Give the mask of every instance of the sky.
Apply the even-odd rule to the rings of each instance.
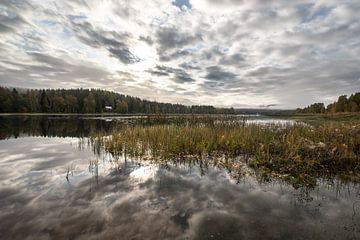
[[[339,95],[349,94],[360,91],[360,0],[280,0],[272,1],[254,0],[250,1],[242,0],[102,0],[0,0],[0,86],[27,88],[99,88],[156,101],[175,103],[213,105],[219,107],[252,108],[290,108],[303,107],[314,102],[323,102],[327,104],[336,100]]]

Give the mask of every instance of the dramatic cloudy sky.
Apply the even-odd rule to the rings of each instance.
[[[360,90],[360,0],[278,0],[274,1],[252,0],[175,0],[74,0],[70,1],[32,0],[0,0],[0,85],[33,88],[100,88],[159,101],[189,104],[211,104],[217,106],[250,107],[269,106],[277,108],[292,108],[320,101],[328,103],[341,94],[349,94]]]

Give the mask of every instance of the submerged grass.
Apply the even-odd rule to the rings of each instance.
[[[138,158],[159,161],[177,160],[182,159],[205,161],[209,159],[219,162],[231,171],[239,171],[245,164],[266,177],[275,176],[290,181],[295,184],[316,184],[316,179],[320,177],[326,178],[331,177],[337,177],[343,180],[360,182],[360,124],[329,123],[313,126],[304,124],[284,125],[275,125],[245,124],[241,121],[227,122],[221,122],[175,125],[176,124],[143,126],[139,125],[124,127],[116,131],[109,137],[98,136],[96,140],[106,151],[116,155],[125,155]]]

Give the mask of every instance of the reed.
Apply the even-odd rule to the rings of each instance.
[[[334,176],[353,181],[360,181],[360,124],[329,123],[313,126],[304,124],[284,125],[274,125],[246,124],[242,121],[221,121],[217,122],[192,124],[167,124],[145,126],[141,125],[129,126],[116,130],[108,137],[96,136],[95,143],[114,155],[125,155],[146,160],[163,161],[174,159],[202,160],[211,158],[215,160],[224,159],[221,163],[226,167],[234,169],[245,164],[265,176],[278,176],[287,180],[312,183],[316,177],[327,177]],[[241,163],[234,160],[241,156]]]

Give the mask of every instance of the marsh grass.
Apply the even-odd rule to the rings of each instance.
[[[349,124],[354,123],[360,123],[360,113],[328,113],[324,114],[302,114],[274,115],[271,117],[276,118],[289,119],[301,121],[305,122],[310,123],[313,125],[320,125],[324,123],[325,122],[345,123]]]
[[[209,159],[233,172],[239,172],[246,165],[253,169],[264,177],[278,177],[296,184],[315,184],[317,178],[337,177],[343,180],[360,182],[360,124],[325,123],[321,125],[311,126],[305,124],[283,125],[269,124],[271,125],[246,124],[242,121],[215,121],[207,123],[189,124],[167,124],[143,126],[145,125],[126,126],[114,131],[111,136],[104,137],[98,136],[93,139],[94,145],[100,146],[115,156],[124,155],[145,160],[160,161],[199,161],[203,162]]]

